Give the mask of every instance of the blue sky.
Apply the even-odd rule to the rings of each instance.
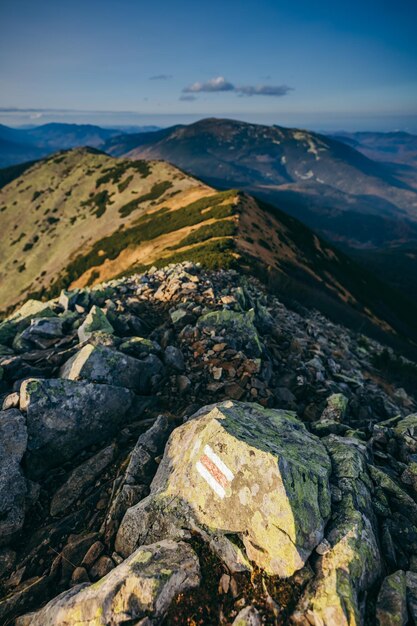
[[[73,0],[69,2],[46,0],[2,0],[0,11],[0,122],[16,125],[52,121],[74,121],[107,124],[167,124],[194,120],[209,115],[234,117],[245,120],[322,129],[354,129],[389,130],[399,128],[417,133],[417,2],[413,0],[298,0],[293,2],[278,0],[213,0],[209,2],[181,0]]]

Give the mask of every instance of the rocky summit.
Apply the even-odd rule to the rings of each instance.
[[[417,366],[374,340],[332,322],[317,311],[281,301],[256,280],[231,269],[206,270],[198,263],[184,262],[62,292],[47,302],[30,299],[0,324],[0,624],[22,626],[186,625],[405,626],[417,623]]]

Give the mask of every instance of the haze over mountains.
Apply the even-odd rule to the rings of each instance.
[[[87,124],[51,123],[27,128],[13,128],[0,124],[0,167],[5,167],[37,159],[59,150],[82,146],[100,147],[110,138],[123,132],[121,128],[116,129],[104,128],[98,126]],[[151,131],[157,127],[147,126],[145,127],[129,128],[125,132]]]

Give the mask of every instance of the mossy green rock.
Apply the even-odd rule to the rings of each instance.
[[[198,319],[197,326],[200,328],[212,329],[216,332],[220,332],[224,329],[227,336],[231,338],[232,342],[237,349],[245,350],[251,356],[257,357],[261,355],[263,349],[254,323],[255,317],[255,313],[254,308],[247,312],[238,312],[228,309],[209,312]]]
[[[342,494],[342,499],[338,504],[327,531],[326,538],[332,548],[319,557],[315,566],[315,577],[308,583],[291,618],[291,623],[298,626],[308,626],[315,624],[322,626],[358,626],[363,623],[359,605],[359,594],[369,589],[377,580],[381,572],[381,559],[376,534],[370,490],[371,481],[367,473],[367,458],[366,447],[356,440],[331,435],[324,441],[332,462],[333,478]]]
[[[166,613],[173,599],[179,594],[197,587],[200,581],[200,570],[197,556],[189,545],[168,540],[155,544],[141,547],[125,561],[96,583],[92,585],[85,583],[78,585],[56,597],[38,612],[19,618],[17,624],[35,626],[98,626],[139,623],[140,619],[149,616],[156,620],[148,623],[159,623]]]
[[[0,344],[3,344],[7,346],[11,345],[16,334],[22,331],[29,326],[32,319],[42,317],[52,317],[56,315],[51,308],[49,303],[30,299],[21,307],[5,320],[0,323]]]
[[[87,341],[94,331],[98,331],[109,334],[112,334],[114,331],[113,327],[108,320],[105,313],[98,306],[94,305],[86,317],[82,325],[78,329],[78,334],[80,342]]]
[[[407,600],[406,595],[407,591],[406,582],[406,575],[404,571],[400,570],[386,577],[382,583],[378,596],[376,614],[376,620],[377,626],[405,626],[408,622]]]
[[[120,351],[124,352],[132,356],[142,357],[152,353],[156,353],[162,351],[156,347],[154,343],[149,339],[141,337],[131,337],[123,342],[119,347]]]
[[[243,543],[248,558],[269,573],[286,577],[302,567],[314,548],[322,539],[325,524],[330,514],[330,492],[329,488],[330,460],[322,443],[290,412],[265,409],[259,405],[228,401],[203,409],[185,424],[174,431],[167,445],[164,456],[151,487],[151,496],[127,511],[118,533],[116,547],[125,556],[131,553],[143,540],[147,533],[170,526],[199,529],[208,536],[220,556],[227,562],[233,549],[226,536],[238,535]],[[235,558],[244,562],[245,556],[235,549]]]
[[[417,414],[411,414],[398,422],[398,423],[394,429],[395,436],[399,444],[403,461],[408,462],[411,454],[412,455],[417,453]]]

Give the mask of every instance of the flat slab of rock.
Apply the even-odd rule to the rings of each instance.
[[[86,345],[62,366],[60,373],[60,377],[72,380],[85,380],[119,386],[131,389],[138,393],[149,393],[151,377],[161,370],[162,364],[156,356],[150,356],[142,361],[112,349],[102,346]]]
[[[62,513],[72,506],[81,495],[84,489],[91,485],[100,474],[114,459],[116,452],[116,448],[115,443],[102,450],[73,470],[66,481],[53,496],[50,507],[50,512],[53,517]]]
[[[182,528],[199,528],[216,538],[215,547],[219,555],[227,562],[233,549],[227,539],[227,534],[238,534],[245,547],[247,557],[269,573],[286,577],[303,566],[307,558],[323,537],[324,527],[330,513],[330,491],[329,487],[330,461],[325,448],[291,412],[265,409],[258,405],[228,401],[203,409],[192,419],[172,433],[151,489],[151,495],[127,512],[120,527],[116,541],[116,550],[127,557],[149,534],[153,542],[168,524]]]
[[[200,585],[200,570],[197,556],[188,544],[163,541],[156,544],[141,547],[129,558],[94,585],[86,583],[78,585],[56,597],[38,612],[18,618],[16,626],[73,626],[77,624],[132,624],[139,620],[148,616],[160,620],[165,614],[175,596]]]
[[[20,390],[20,409],[25,413],[28,433],[28,443],[26,463],[30,475],[35,476],[42,474],[45,470],[73,457],[79,451],[91,445],[105,442],[117,431],[130,407],[134,393],[121,387],[60,379],[28,379],[22,383]]]
[[[24,522],[25,508],[25,500],[27,492],[27,484],[20,467],[20,463],[26,450],[27,442],[27,432],[24,417],[17,409],[12,409],[0,412],[0,546],[5,544],[13,535],[22,528]]]

